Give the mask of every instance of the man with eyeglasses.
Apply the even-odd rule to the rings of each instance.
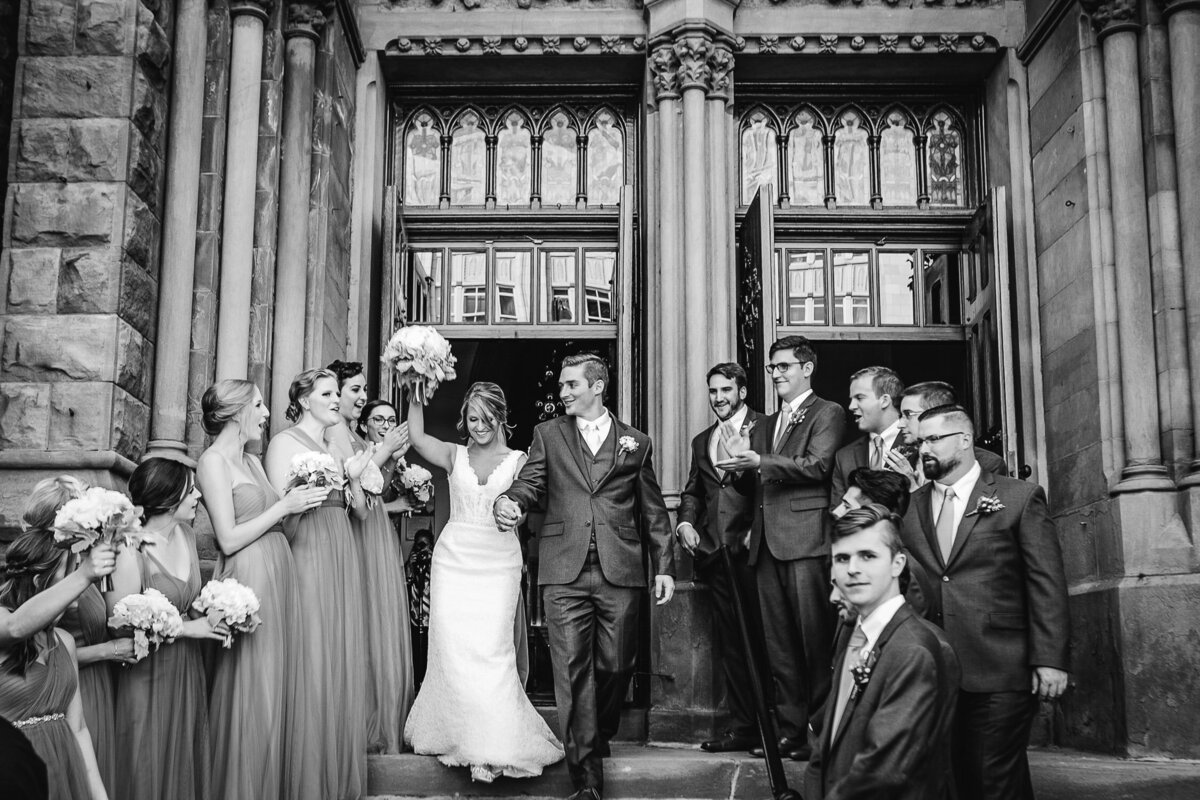
[[[927,482],[916,452],[917,424],[919,416],[929,409],[940,406],[957,404],[955,390],[950,384],[940,381],[929,381],[908,386],[898,396],[900,416],[897,423],[904,449],[912,452],[907,456],[897,449],[886,454],[887,467],[909,477],[911,489],[915,490]],[[1009,472],[1005,460],[999,455],[989,450],[976,446],[974,450],[976,459],[982,468],[994,475],[1007,476]]]
[[[996,475],[980,467],[975,455],[973,423],[961,405],[942,405],[926,411],[919,416],[916,439],[927,483],[915,492],[902,526],[903,545],[928,574],[933,612],[928,617],[945,630],[962,666],[962,682],[954,726],[952,756],[958,797],[991,799],[1033,797],[1025,751],[1039,698],[1058,698],[1067,687],[1069,625],[1066,582],[1058,536],[1048,513],[1044,490],[1035,484]]]
[[[830,547],[830,478],[835,453],[842,441],[846,417],[840,405],[815,396],[810,383],[817,364],[817,354],[805,336],[786,336],[771,345],[767,367],[780,401],[780,410],[753,427],[748,440],[726,448],[735,455],[715,465],[724,470],[748,471],[755,476],[755,511],[748,544],[749,562],[755,572],[781,736],[780,751],[796,760],[807,760],[811,752],[807,739],[809,718],[821,708],[830,689],[831,644],[835,615],[829,600]],[[755,756],[764,754],[761,747],[750,750]]]

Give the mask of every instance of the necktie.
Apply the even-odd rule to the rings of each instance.
[[[724,441],[724,436],[727,432],[724,423],[720,424],[715,432],[716,439],[715,454],[715,463],[725,460],[731,457],[731,453],[728,451]],[[717,467],[716,471],[719,477],[723,479],[726,471]]]
[[[597,423],[587,423],[584,427],[583,431],[584,439],[593,455],[597,454],[601,444],[599,433],[599,427]]]
[[[871,435],[872,448],[869,465],[871,470],[879,470],[883,468],[883,438],[877,435]]]
[[[791,427],[791,422],[792,410],[789,404],[781,410],[780,425],[772,449],[772,453],[778,453]]]
[[[862,629],[861,620],[856,626],[846,649],[841,674],[832,726],[830,733],[830,742],[837,734],[842,716],[849,699],[849,695],[853,684],[853,676],[852,669],[859,661],[862,649],[867,643],[867,638]]]
[[[944,562],[948,562],[949,556],[953,545],[955,533],[953,506],[953,501],[955,494],[952,488],[946,487],[944,494],[944,499],[936,523],[935,533]]]

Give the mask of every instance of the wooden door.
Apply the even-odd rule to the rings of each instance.
[[[737,350],[739,363],[747,370],[749,381],[747,402],[752,407],[768,413],[767,402],[773,402],[775,395],[772,382],[765,372],[768,348],[773,341],[778,320],[778,305],[776,301],[776,270],[774,262],[773,217],[770,198],[774,196],[772,186],[761,187],[753,199],[737,232],[738,258],[736,267],[738,320],[737,325]]]

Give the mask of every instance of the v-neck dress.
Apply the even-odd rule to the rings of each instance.
[[[109,792],[113,792],[115,785],[117,755],[115,745],[114,715],[115,711],[115,665],[112,661],[104,660],[78,666],[79,690],[85,720],[88,727],[102,781]],[[96,584],[91,584],[72,606],[67,609],[58,625],[73,636],[77,648],[101,644],[110,640],[107,625],[107,608],[103,595]]]

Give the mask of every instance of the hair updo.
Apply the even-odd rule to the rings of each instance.
[[[9,546],[5,554],[3,580],[0,584],[0,605],[12,612],[51,585],[54,572],[68,553],[41,530],[29,530],[16,538]],[[38,655],[38,643],[34,634],[27,638],[11,643],[0,668],[7,672],[23,676],[29,665],[35,661]],[[43,631],[54,637],[52,621]]]
[[[361,362],[349,362],[336,360],[327,365],[326,370],[334,374],[337,380],[339,388],[342,388],[347,381],[359,375],[365,375],[364,367]]]
[[[485,414],[491,417],[498,431],[509,435],[514,428],[507,423],[507,407],[505,395],[501,387],[493,382],[476,382],[470,386],[463,401],[457,426],[459,433],[465,438],[469,438],[469,428],[467,422],[470,404],[476,403],[481,407]]]
[[[146,522],[153,517],[174,512],[191,490],[195,480],[191,468],[176,460],[158,457],[144,459],[136,468],[129,480],[129,492],[133,503],[143,508],[142,521]]]
[[[247,406],[253,401],[256,388],[255,384],[249,381],[237,379],[224,379],[210,386],[204,393],[201,404],[202,410],[202,426],[208,435],[216,436]]]
[[[328,369],[315,368],[303,371],[295,377],[289,388],[289,404],[285,415],[288,420],[294,422],[300,419],[303,410],[299,403],[300,399],[307,397],[312,393],[316,383],[321,379],[326,378],[333,379],[336,383],[339,377]]]
[[[70,500],[80,497],[87,488],[84,484],[72,476],[66,474],[44,479],[36,484],[26,500],[22,516],[23,528],[27,530],[35,529],[45,531],[52,529],[55,517],[59,509]]]

